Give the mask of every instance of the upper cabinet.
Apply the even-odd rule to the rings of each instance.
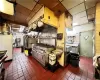
[[[53,26],[57,28],[58,26],[58,18],[53,14],[55,13],[46,7],[42,7],[34,16],[28,23],[29,26],[32,26],[33,23],[38,23],[36,22],[41,21],[49,25]]]

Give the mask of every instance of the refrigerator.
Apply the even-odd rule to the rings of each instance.
[[[7,53],[6,53],[8,57],[7,56],[6,62],[8,60],[12,60],[13,47],[13,36],[11,35],[0,35],[0,50],[7,50]]]

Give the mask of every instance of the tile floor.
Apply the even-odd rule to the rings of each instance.
[[[31,57],[27,57],[22,53],[20,53],[20,49],[14,49],[13,60],[11,63],[5,63],[6,69],[5,76],[5,80],[96,80],[93,77],[93,71],[94,73],[93,69],[94,71],[92,64],[92,59],[90,58],[81,57],[80,60],[80,68],[75,68],[70,65],[64,68],[60,68],[53,73],[48,70],[44,69],[35,59]]]

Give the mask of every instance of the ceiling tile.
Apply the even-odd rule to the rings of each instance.
[[[53,9],[52,7],[52,11],[56,14],[54,15],[59,16],[66,11],[66,9],[63,5],[59,3],[60,4],[57,4]]]
[[[26,16],[28,16],[31,11],[31,10],[28,9],[18,4],[17,4],[16,8],[16,12],[19,12]]]
[[[27,23],[38,11],[42,8],[42,5],[38,4],[37,4],[33,10],[31,12],[27,19]]]
[[[68,10],[81,3],[85,1],[83,0],[63,0],[61,3],[64,5],[67,10]]]
[[[9,15],[5,14],[2,13],[1,16],[6,19],[12,21],[14,21],[14,16]]]
[[[83,11],[85,11],[85,8],[84,3],[81,4],[69,10],[70,14],[73,15],[77,14]]]
[[[92,15],[88,15],[88,19],[94,19],[95,18],[95,14],[90,14]]]
[[[59,1],[57,0],[39,0],[39,4],[43,4],[50,9],[54,8],[58,3],[59,5]]]
[[[84,17],[79,19],[73,20],[73,26],[84,24],[89,22],[88,21],[87,17]]]
[[[36,3],[34,0],[16,0],[17,3],[31,10],[32,10]]]
[[[87,10],[87,14],[94,14],[96,12],[96,8],[94,7],[92,8],[91,8]]]
[[[87,16],[86,11],[84,11],[82,12],[77,14],[73,16],[73,19],[81,18],[85,16]]]
[[[16,12],[15,17],[15,21],[23,23],[26,23],[26,19],[27,17],[22,14],[18,12]]]
[[[88,9],[95,6],[95,5],[98,0],[86,0],[85,5],[86,3],[86,9]]]
[[[37,12],[38,12],[39,9],[43,7],[42,5],[38,4],[37,4],[32,11]]]

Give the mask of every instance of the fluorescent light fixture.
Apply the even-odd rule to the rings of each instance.
[[[73,26],[78,25],[78,23],[73,23]]]

